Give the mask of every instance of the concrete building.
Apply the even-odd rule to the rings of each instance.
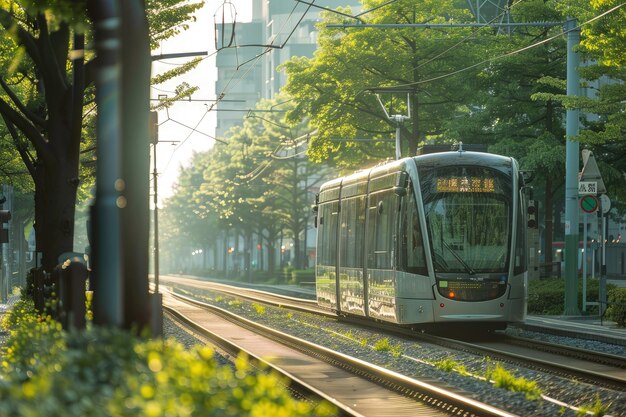
[[[253,13],[251,22],[225,22],[217,25],[218,48],[223,48],[217,53],[216,64],[219,73],[216,85],[216,93],[218,97],[222,94],[229,100],[218,103],[216,136],[221,139],[230,127],[241,124],[248,110],[253,109],[259,100],[272,98],[286,82],[286,76],[276,70],[277,66],[294,56],[305,56],[312,57],[317,45],[318,30],[314,26],[318,23],[321,9],[293,0],[252,0]],[[339,6],[351,6],[354,12],[359,5],[359,0],[321,0],[314,3],[318,6],[333,9]]]

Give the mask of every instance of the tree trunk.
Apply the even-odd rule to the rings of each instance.
[[[276,271],[276,249],[275,244],[273,239],[268,239],[267,243],[268,257],[268,272],[272,274]]]
[[[299,233],[294,233],[293,241],[294,247],[293,246],[294,252],[294,265],[295,269],[302,269],[302,258],[301,245],[301,241],[299,237]]]
[[[245,236],[244,262],[244,272],[246,276],[246,280],[251,283],[251,265],[252,243],[252,229],[246,229]]]
[[[42,253],[42,261],[41,265],[46,272],[51,272],[59,262],[59,256],[64,253],[73,251],[74,219],[76,195],[78,180],[78,161],[68,157],[65,146],[61,145],[54,148],[55,156],[53,163],[45,163],[41,162],[35,165],[35,223],[37,251]],[[49,121],[49,132],[48,137],[49,143],[60,144],[69,142],[70,132],[63,124],[63,119],[57,112],[54,119]],[[44,161],[40,157],[38,161]]]

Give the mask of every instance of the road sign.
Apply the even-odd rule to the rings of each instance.
[[[581,195],[588,195],[586,194],[596,195],[598,191],[597,182],[595,181],[579,181],[578,186],[578,194]]]
[[[584,195],[580,200],[580,206],[583,211],[587,213],[593,213],[598,210],[599,203],[598,205],[598,199],[593,195]]]
[[[602,176],[599,170],[597,163],[593,154],[590,150],[585,149],[582,151],[583,167],[579,175],[579,182],[595,182],[597,183],[595,192],[589,194],[606,193],[607,191],[603,181]]]
[[[602,208],[602,213],[604,214],[608,213],[611,208],[611,201],[609,197],[605,194],[601,194],[600,197],[601,204]]]

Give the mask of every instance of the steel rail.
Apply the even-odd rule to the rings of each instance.
[[[515,416],[510,413],[429,383],[417,380],[349,356],[295,337],[259,324],[218,307],[178,294],[171,293],[175,298],[184,302],[207,310],[219,316],[290,347],[323,360],[369,380],[374,381],[404,395],[423,402],[435,408],[457,415],[489,417]],[[202,327],[195,327],[198,332],[203,332]],[[341,409],[349,409],[348,405]]]

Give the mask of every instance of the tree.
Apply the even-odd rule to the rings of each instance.
[[[464,142],[489,144],[490,151],[518,158],[522,169],[532,174],[533,198],[541,201],[545,228],[543,233],[545,261],[551,263],[554,218],[558,221],[561,209],[562,195],[556,191],[563,190],[565,144],[564,109],[560,102],[549,99],[550,95],[564,93],[565,83],[559,79],[565,75],[566,55],[565,42],[560,38],[508,57],[508,52],[522,49],[561,32],[561,26],[554,27],[518,27],[509,35],[490,35],[490,53],[495,57],[502,57],[487,64],[474,75],[476,92],[466,107],[459,108],[464,116],[451,118],[447,125],[449,129],[448,135],[457,137]],[[563,16],[548,2],[539,0],[520,3],[512,10],[512,17],[516,23],[544,21],[551,22],[564,21]]]
[[[327,12],[320,27],[319,47],[313,58],[295,57],[283,65],[289,78],[284,90],[294,97],[297,103],[287,116],[288,122],[296,122],[308,118],[318,133],[311,141],[307,155],[315,162],[323,162],[351,168],[373,160],[378,161],[394,154],[392,145],[381,141],[368,143],[336,141],[350,139],[374,139],[393,138],[396,126],[385,115],[371,90],[386,87],[406,92],[395,95],[395,102],[386,102],[390,114],[409,114],[406,105],[406,94],[410,96],[411,119],[401,127],[404,154],[414,155],[419,143],[441,136],[444,121],[449,118],[457,107],[467,101],[467,94],[471,91],[468,84],[458,77],[450,77],[435,81],[439,76],[452,72],[464,64],[474,52],[475,45],[465,42],[469,29],[396,28],[392,29],[368,28],[326,28],[327,23],[341,23],[344,17]],[[366,15],[367,23],[394,24],[468,22],[472,16],[467,9],[454,7],[454,1],[422,2],[400,0],[376,9]],[[454,54],[446,54],[445,50],[463,42],[465,47],[455,49]],[[371,9],[380,3],[366,0],[363,9]],[[382,96],[391,100],[391,94]]]
[[[71,2],[55,1],[43,6],[37,1],[10,1],[0,7],[0,23],[11,41],[12,65],[4,68],[0,81],[4,93],[0,98],[0,114],[33,181],[35,192],[35,216],[37,248],[42,254],[42,267],[49,272],[57,264],[59,255],[73,250],[73,234],[75,205],[81,176],[79,171],[81,150],[90,148],[83,139],[84,106],[92,104],[91,71],[94,61],[88,52],[83,55],[86,2]],[[201,4],[197,3],[180,6],[182,0],[152,1],[147,6],[158,27],[153,33],[153,41],[157,43],[161,40],[173,35]]]
[[[162,252],[165,263],[175,272],[182,272],[188,262],[190,253],[199,247],[206,249],[215,245],[215,238],[219,233],[216,222],[216,214],[206,207],[198,203],[195,194],[200,188],[204,180],[203,176],[210,159],[209,152],[193,154],[189,166],[180,168],[177,182],[174,187],[173,195],[166,200],[163,208],[160,212],[161,228],[160,239],[162,243]]]
[[[567,97],[563,91],[559,94],[535,94],[535,99],[548,100],[561,104],[567,108],[580,108],[583,113],[581,129],[577,139],[586,147],[593,151],[600,166],[604,181],[614,201],[614,206],[622,213],[626,212],[626,205],[620,202],[626,201],[626,183],[624,176],[626,169],[626,146],[623,139],[626,128],[626,71],[624,67],[626,52],[626,41],[622,28],[626,13],[626,8],[623,3],[615,0],[595,0],[590,2],[579,0],[570,0],[566,2],[557,2],[556,7],[565,15],[574,17],[581,26],[581,65],[578,69],[581,75],[584,96],[577,98]]]
[[[266,187],[265,201],[271,204],[274,212],[286,233],[293,241],[294,267],[298,269],[308,266],[306,250],[308,245],[306,238],[312,216],[310,208],[313,202],[313,195],[309,190],[319,185],[324,180],[328,170],[326,166],[314,163],[307,158],[305,153],[314,134],[306,121],[288,126],[283,114],[293,108],[293,102],[290,97],[283,93],[271,100],[263,101],[257,105],[257,110],[280,110],[267,112],[260,116],[255,116],[261,123],[260,128],[264,133],[254,141],[260,148],[265,140],[266,148],[260,155],[266,154],[270,158],[267,163],[272,167],[255,182],[262,181]]]
[[[596,0],[589,2],[567,2],[565,8],[581,22],[592,21],[581,28],[581,48],[586,65],[580,68],[582,78],[586,80],[584,86],[590,94],[574,103],[587,113],[579,137],[580,141],[591,148],[599,161],[604,180],[619,212],[626,213],[626,183],[624,175],[626,171],[626,145],[623,140],[626,129],[626,35],[623,29],[623,23],[626,19],[626,8],[623,3],[616,0]],[[599,19],[593,19],[603,14]]]

